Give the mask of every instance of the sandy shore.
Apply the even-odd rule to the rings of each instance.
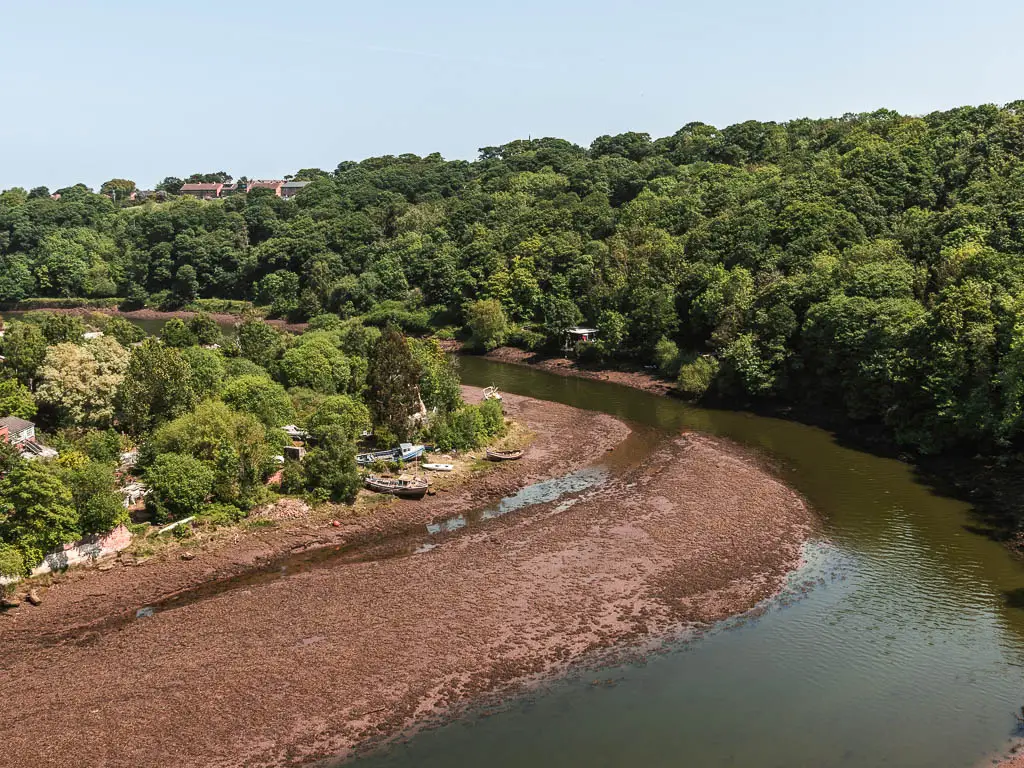
[[[424,718],[450,712],[484,694],[503,695],[609,649],[634,648],[692,622],[710,622],[749,608],[778,589],[815,521],[800,499],[752,459],[721,441],[692,434],[656,440],[607,416],[508,395],[506,409],[538,435],[524,459],[482,479],[484,487],[386,507],[379,515],[335,529],[273,531],[240,541],[238,550],[205,552],[190,562],[161,561],[70,578],[46,593],[44,605],[0,618],[0,645],[4,650],[0,698],[17,717],[17,726],[6,730],[0,765],[23,766],[271,766],[316,760],[398,732]],[[203,583],[311,544],[338,547],[338,560],[304,567],[262,569],[260,578],[239,581],[143,619],[119,621],[127,612]],[[534,507],[488,520],[459,514],[532,481],[593,465],[591,485]],[[446,535],[431,537],[421,525],[446,518],[470,523]]]

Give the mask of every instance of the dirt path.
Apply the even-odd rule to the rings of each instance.
[[[18,717],[18,725],[5,733],[0,765],[23,766],[269,766],[300,763],[329,756],[488,694],[504,694],[604,649],[631,647],[695,621],[709,622],[746,609],[777,590],[815,521],[799,498],[748,457],[715,439],[688,434],[639,448],[626,426],[609,417],[510,395],[507,408],[539,435],[523,461],[487,478],[492,492],[596,462],[615,444],[605,482],[538,506],[466,527],[426,552],[306,570],[238,588],[114,628],[78,633],[54,644],[53,631],[151,601],[141,599],[200,581],[225,553],[206,553],[190,563],[167,562],[94,574],[51,589],[43,606],[0,621],[4,675],[0,676],[0,698]],[[371,525],[380,533],[463,512],[481,499],[469,491],[396,506]],[[262,545],[277,552],[303,533],[278,532]],[[337,540],[370,530],[354,522]]]

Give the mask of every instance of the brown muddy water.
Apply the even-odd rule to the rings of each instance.
[[[1014,714],[1024,703],[1024,612],[1012,597],[1024,590],[1024,568],[997,544],[964,529],[972,522],[968,505],[936,494],[916,479],[911,466],[844,447],[823,430],[781,420],[700,408],[611,384],[559,376],[467,356],[462,361],[462,381],[599,411],[664,431],[697,430],[724,436],[757,450],[776,462],[783,478],[805,495],[826,521],[824,536],[807,547],[807,565],[793,576],[784,594],[754,615],[732,620],[696,640],[675,644],[637,664],[579,673],[494,709],[479,711],[353,761],[361,768],[487,765],[493,768],[548,766],[772,766],[972,768],[1003,748],[1016,729]]]

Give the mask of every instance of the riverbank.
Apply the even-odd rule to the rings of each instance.
[[[5,756],[17,765],[281,765],[337,755],[487,696],[511,694],[533,681],[612,649],[635,649],[694,622],[708,623],[751,607],[780,588],[815,520],[802,501],[751,458],[722,441],[693,434],[664,439],[602,415],[509,394],[507,412],[537,435],[522,461],[501,466],[479,484],[416,503],[397,502],[337,528],[261,532],[239,542],[242,550],[201,553],[189,561],[170,560],[89,573],[51,589],[39,609],[0,619],[6,674],[0,681],[0,695],[23,725],[5,733]],[[572,492],[516,513],[466,524],[467,512],[535,481],[596,464],[594,480]],[[339,552],[328,568],[281,556]],[[422,525],[462,519],[451,533],[430,538]],[[152,618],[129,619],[139,607],[157,604]]]
[[[672,384],[651,372],[639,369],[611,368],[585,365],[578,361],[560,357],[547,357],[514,347],[499,347],[483,355],[488,359],[500,362],[527,366],[562,376],[570,376],[602,381],[628,386],[643,391],[659,395],[669,394],[674,388]],[[460,344],[455,349],[462,349]]]

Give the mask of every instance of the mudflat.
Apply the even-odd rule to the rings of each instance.
[[[710,622],[750,608],[779,588],[816,520],[800,498],[750,456],[722,441],[693,434],[666,437],[639,433],[610,417],[531,399],[506,396],[506,410],[538,436],[524,458],[482,478],[480,487],[384,507],[379,514],[336,529],[320,527],[270,532],[187,562],[172,560],[79,575],[49,590],[41,607],[0,618],[0,646],[3,652],[0,698],[18,721],[5,734],[0,766],[275,766],[335,757],[481,698],[511,694],[536,680],[612,650],[637,648],[695,622]],[[592,466],[599,477],[589,487],[430,539],[423,524],[455,518],[535,480]],[[336,561],[211,591],[146,619],[124,620],[134,609],[199,588],[309,545],[344,548]],[[428,540],[435,546],[410,549],[405,543]]]

